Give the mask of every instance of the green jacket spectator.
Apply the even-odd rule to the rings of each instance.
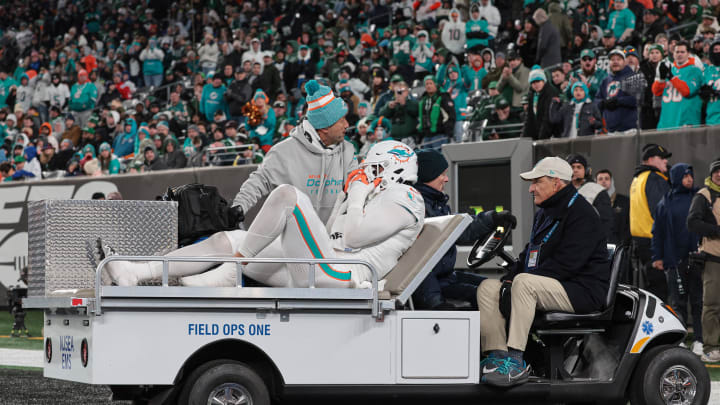
[[[409,90],[404,82],[396,88],[395,94],[395,98],[391,101],[380,111],[380,115],[385,117],[390,120],[391,124],[390,136],[396,140],[406,143],[403,139],[415,137],[417,129],[418,117],[418,102],[408,98]]]
[[[512,88],[512,94],[510,98],[506,98],[513,109],[517,109],[522,108],[522,97],[527,95],[529,87],[528,81],[529,69],[523,63],[521,56],[515,52],[511,52],[508,56],[507,66],[504,67],[497,84],[497,90],[504,94],[508,88]]]

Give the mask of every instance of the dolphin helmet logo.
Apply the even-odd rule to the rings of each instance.
[[[412,150],[405,146],[397,146],[387,152],[387,153],[393,156],[397,160],[401,162],[407,162],[415,154]]]

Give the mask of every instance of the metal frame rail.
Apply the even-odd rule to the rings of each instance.
[[[382,315],[378,295],[378,274],[374,267],[367,261],[347,259],[266,258],[214,257],[191,257],[141,256],[126,256],[114,255],[104,259],[97,265],[95,283],[95,306],[92,310],[97,317],[103,314],[103,297],[170,298],[237,298],[260,299],[295,299],[306,300],[311,299],[360,300],[372,300],[371,311],[373,317],[381,321]],[[169,277],[169,262],[189,262],[236,263],[237,269],[236,286],[228,288],[208,287],[170,287],[168,283]],[[306,264],[311,267],[308,277],[309,288],[289,288],[261,287],[239,288],[242,278],[244,263],[289,263]],[[106,264],[113,261],[163,261],[162,286],[121,287],[102,285],[102,271]],[[371,273],[371,289],[361,289],[315,288],[315,270],[318,264],[357,264],[367,267]]]

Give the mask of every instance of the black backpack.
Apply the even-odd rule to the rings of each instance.
[[[200,184],[188,184],[168,189],[163,197],[163,201],[178,201],[178,242],[180,246],[191,244],[198,239],[220,231],[235,230],[239,221],[238,214],[219,193],[217,187]]]

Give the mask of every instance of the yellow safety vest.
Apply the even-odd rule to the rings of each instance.
[[[630,232],[633,237],[637,237],[652,238],[652,228],[654,221],[647,199],[646,192],[646,186],[649,175],[654,171],[649,170],[641,173],[633,179],[630,188],[630,210],[629,214],[630,220]],[[668,179],[665,175],[659,172],[654,172],[667,181]]]

